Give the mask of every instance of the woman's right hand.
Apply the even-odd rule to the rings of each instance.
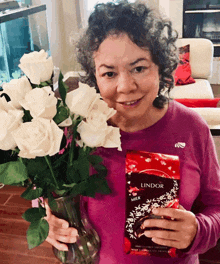
[[[69,224],[66,220],[60,219],[53,215],[47,201],[45,201],[45,207],[47,216],[45,218],[49,224],[49,233],[47,239],[46,237],[46,241],[52,245],[59,250],[63,251],[67,251],[68,249],[67,245],[64,243],[75,243],[78,237],[78,233],[77,229],[70,227],[69,228]]]

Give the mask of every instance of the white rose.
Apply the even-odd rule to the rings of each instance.
[[[57,97],[56,99],[55,94],[51,89],[51,87],[47,86],[45,87],[39,88],[35,88],[33,89],[25,95],[25,99],[21,101],[20,102],[20,103],[23,107],[25,110],[29,110],[31,115],[33,118],[40,117],[44,118],[51,119],[56,115],[57,111],[56,107],[57,101]]]
[[[71,125],[72,125],[72,121],[71,117],[69,117],[66,119],[57,126],[62,127],[67,127]]]
[[[12,132],[12,134],[17,145],[20,150],[19,155],[21,157],[30,159],[31,158],[35,158],[36,156],[40,157],[48,155],[52,156],[59,152],[62,139],[63,135],[63,130],[60,129],[53,120],[50,120],[42,118],[36,118],[29,122],[24,123],[16,130]]]
[[[28,78],[30,79],[31,83],[39,85],[40,83],[45,81],[50,80],[52,75],[54,66],[53,65],[52,57],[47,58],[48,54],[43,50],[42,50],[38,52],[35,51],[28,54],[24,54],[20,60],[20,64],[18,65]]]
[[[103,147],[108,148],[116,148],[116,146],[119,151],[122,151],[121,144],[121,142],[120,137],[121,137],[120,133],[120,129],[116,127],[108,126],[108,128],[106,132],[108,133],[106,133],[105,144],[104,143]]]
[[[115,109],[111,108],[109,108],[107,103],[105,101],[101,100],[96,100],[93,105],[91,111],[96,110],[94,111],[99,111],[101,113],[105,115],[106,119],[106,121],[114,115],[117,111]]]
[[[84,121],[82,121],[78,126],[77,131],[80,135],[81,140],[77,141],[77,142],[81,147],[83,144],[83,143],[87,146],[91,147],[91,148],[103,146],[105,141],[106,134],[105,133],[107,128],[107,124],[103,129],[98,129],[94,126],[91,125]]]
[[[4,83],[2,87],[3,87],[3,93],[6,93],[10,98],[11,99],[10,104],[12,104],[15,108],[20,109],[22,108],[19,102],[20,101],[25,98],[26,93],[32,90],[32,88],[29,81],[28,81],[27,77],[24,76],[19,79],[14,79],[12,80],[8,83]]]
[[[66,103],[69,108],[71,112],[71,114],[77,114],[83,117],[87,117],[89,113],[92,108],[94,103],[98,100],[100,100],[100,96],[96,91],[94,87],[89,87],[88,85],[81,83],[79,83],[79,88],[76,89],[68,93],[67,94],[66,99]]]
[[[80,134],[81,140],[77,143],[82,146],[83,142],[86,146],[93,147],[101,147],[101,146],[109,148],[118,148],[118,150],[121,150],[121,146],[119,128],[115,128],[107,125],[106,119],[106,115],[96,110],[92,110],[89,116],[86,121],[87,122],[83,121],[78,125],[77,132]]]
[[[9,111],[2,110],[0,107],[0,117],[1,115],[0,122],[0,149],[5,150],[15,149],[15,148],[17,145],[12,135],[12,132],[19,127],[22,123],[23,111],[21,110],[7,110]],[[3,99],[5,98],[0,98]],[[1,106],[1,102],[0,104]]]
[[[2,110],[8,112],[10,110],[16,110],[16,108],[11,104],[11,100],[10,102],[7,102],[7,101],[3,95],[1,98],[0,96],[0,111]]]

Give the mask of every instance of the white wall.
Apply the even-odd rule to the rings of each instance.
[[[161,12],[161,13],[170,18],[173,23],[173,27],[178,31],[179,38],[182,38],[182,32],[183,14],[183,0],[159,0],[159,9]]]
[[[136,0],[136,2],[141,3],[145,3],[151,8],[158,8],[159,6],[159,0]]]
[[[169,11],[169,16],[171,20],[173,23],[174,28],[178,31],[179,37],[180,38],[182,38],[182,34],[183,20],[183,0],[170,0]]]
[[[174,28],[178,31],[179,37],[180,38],[182,38],[182,33],[183,13],[183,0],[137,0],[137,2],[145,3],[149,6],[153,8],[159,8],[160,12],[166,17],[170,18],[173,23]]]

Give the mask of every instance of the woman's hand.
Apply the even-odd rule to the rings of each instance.
[[[69,223],[66,221],[62,219],[60,219],[56,217],[52,214],[49,206],[47,202],[45,200],[45,207],[47,216],[44,218],[48,221],[49,225],[49,233],[47,239],[46,237],[46,241],[52,245],[59,250],[63,251],[67,251],[68,249],[67,245],[63,244],[64,243],[75,243],[77,239],[78,235],[78,233],[77,229],[69,227]]]
[[[186,249],[192,242],[197,232],[198,227],[195,215],[192,212],[185,210],[180,204],[179,209],[169,208],[159,208],[153,209],[153,214],[157,215],[162,217],[162,219],[149,219],[145,220],[141,227],[142,228],[154,228],[152,227],[162,228],[162,230],[148,230],[144,232],[144,236],[151,238],[154,243],[165,246],[174,247],[178,249]],[[167,217],[171,219],[167,219]]]

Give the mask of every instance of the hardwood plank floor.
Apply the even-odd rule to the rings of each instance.
[[[50,244],[46,242],[42,243],[39,247],[29,250],[26,239],[26,233],[29,223],[22,219],[22,215],[27,209],[31,207],[31,202],[24,199],[19,196],[25,190],[20,187],[4,186],[0,191],[0,264],[57,264],[62,263],[57,260],[52,251],[52,248]]]

